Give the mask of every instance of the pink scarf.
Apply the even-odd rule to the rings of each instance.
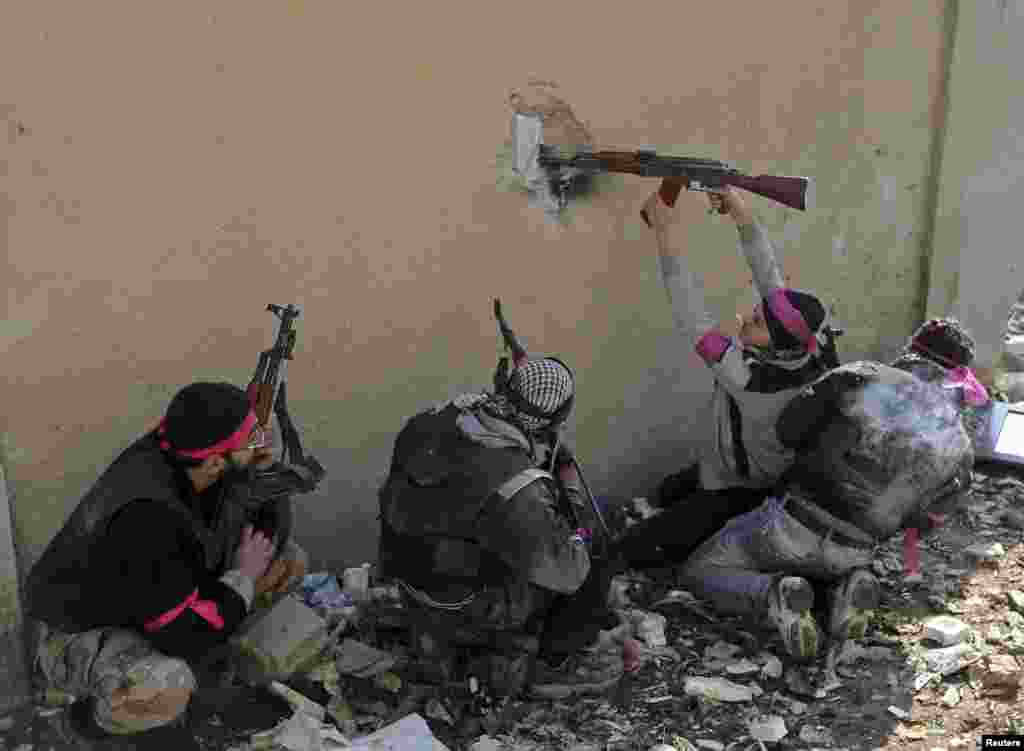
[[[911,349],[926,357],[944,365],[947,370],[947,376],[944,383],[945,388],[961,388],[968,404],[972,406],[983,406],[989,402],[990,397],[985,386],[978,381],[972,369],[962,365],[957,365],[947,358],[938,354],[921,344],[915,342],[911,344]]]
[[[962,388],[966,399],[967,403],[973,406],[982,406],[988,403],[990,398],[985,386],[978,381],[972,369],[962,366],[958,366],[950,371],[945,383],[947,388]]]

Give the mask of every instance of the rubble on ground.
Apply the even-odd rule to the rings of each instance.
[[[834,674],[827,676],[823,659],[807,666],[788,658],[777,635],[732,618],[720,618],[662,572],[629,572],[613,586],[612,604],[619,613],[620,627],[602,634],[604,647],[634,650],[635,668],[608,695],[555,702],[491,701],[479,685],[439,689],[415,676],[398,593],[388,582],[376,581],[371,567],[349,575],[311,574],[296,595],[325,625],[329,645],[292,676],[270,684],[291,710],[287,716],[254,718],[253,727],[232,729],[223,717],[196,731],[203,749],[327,751],[338,748],[418,748],[485,751],[680,749],[744,751],[764,748],[921,750],[970,748],[982,733],[1024,732],[1024,710],[1020,686],[1024,671],[1024,535],[1007,512],[1024,513],[1024,482],[1009,471],[975,468],[976,480],[967,503],[921,543],[922,575],[916,582],[902,577],[901,540],[893,539],[880,550],[875,568],[884,596],[865,641],[845,644],[837,656]],[[10,748],[50,749],[49,729],[73,698],[50,690],[33,706],[0,719],[0,733]]]

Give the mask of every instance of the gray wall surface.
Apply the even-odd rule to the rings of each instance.
[[[978,362],[990,367],[1001,354],[1009,309],[1024,288],[1024,256],[1017,226],[1024,203],[1024,73],[1020,53],[1024,30],[1024,3],[1001,1],[961,4],[949,84],[950,112],[944,147],[943,174],[938,196],[934,251],[928,306],[929,314],[955,313],[972,330],[978,342]]]

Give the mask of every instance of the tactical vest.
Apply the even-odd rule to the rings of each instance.
[[[410,419],[396,439],[390,474],[379,494],[381,530],[379,561],[382,573],[426,592],[439,602],[451,603],[461,601],[489,585],[500,585],[516,575],[497,556],[481,548],[476,537],[476,522],[490,502],[501,502],[548,474],[534,471],[534,461],[522,448],[494,448],[482,446],[465,436],[456,425],[462,410],[450,404],[441,410],[422,413]]]
[[[109,522],[120,509],[130,502],[140,500],[162,504],[179,514],[203,546],[208,570],[220,575],[230,545],[226,534],[214,534],[190,504],[199,502],[195,496],[189,497],[187,481],[169,461],[150,434],[128,447],[101,476],[87,493],[29,573],[25,591],[27,614],[65,632],[74,633],[111,625],[97,609],[88,596],[98,584],[97,578],[107,575],[90,565],[104,543]],[[105,586],[117,586],[108,581]]]
[[[909,520],[952,492],[967,491],[975,454],[957,408],[938,385],[924,381],[903,370],[877,363],[859,362],[840,367],[863,376],[858,384],[840,395],[836,415],[807,450],[800,452],[788,478],[809,492],[816,503],[840,519],[848,521],[876,539],[885,539],[899,531]]]

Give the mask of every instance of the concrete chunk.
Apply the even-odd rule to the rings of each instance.
[[[690,677],[685,680],[684,690],[687,695],[727,702],[748,702],[753,700],[753,691],[747,687],[722,678],[708,677]]]
[[[927,651],[924,656],[928,670],[946,676],[951,675],[959,671],[969,662],[976,657],[976,652],[967,644],[961,643],[951,646]]]
[[[963,552],[967,557],[982,563],[995,563],[1006,556],[1005,548],[999,543],[978,543],[967,547]]]
[[[243,679],[253,683],[263,683],[286,680],[297,672],[312,666],[328,643],[329,637],[327,622],[297,597],[288,595],[269,608],[252,614],[241,626],[232,640],[232,644],[239,656],[239,674]]]
[[[924,637],[944,647],[955,645],[963,641],[970,630],[969,626],[959,619],[944,615],[940,615],[929,619],[924,623]]]
[[[750,735],[754,738],[765,743],[777,743],[789,733],[784,720],[781,716],[775,715],[771,715],[755,719],[750,722],[748,728]]]

